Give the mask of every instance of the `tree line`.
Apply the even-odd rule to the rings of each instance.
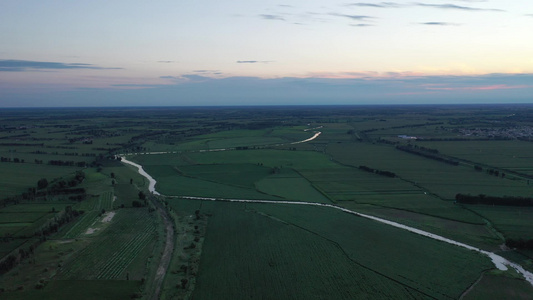
[[[443,157],[432,151],[431,152],[423,150],[424,149],[417,149],[411,145],[403,146],[399,145],[395,147],[395,148],[402,151],[421,156],[427,158],[446,163],[452,165],[456,166],[459,165],[459,162],[455,160],[450,159]]]
[[[360,168],[359,169],[367,172],[372,173],[383,176],[393,178],[397,177],[397,175],[395,173],[388,171],[381,170],[375,169],[362,165],[358,167]]]
[[[519,238],[517,239],[507,238],[505,242],[506,246],[508,246],[510,248],[514,248],[528,250],[533,250],[533,239],[527,239]]]

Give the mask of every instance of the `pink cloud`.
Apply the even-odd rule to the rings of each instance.
[[[497,85],[480,86],[460,87],[433,87],[427,86],[424,88],[431,90],[439,90],[460,91],[476,91],[495,90],[516,89],[530,88],[532,86],[524,85],[512,85],[501,84]]]

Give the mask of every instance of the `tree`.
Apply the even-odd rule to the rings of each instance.
[[[146,196],[144,192],[143,191],[139,191],[138,195],[139,199],[144,200],[146,199]]]
[[[48,182],[46,178],[44,178],[40,179],[37,183],[37,188],[39,189],[43,189],[47,187],[48,186]]]

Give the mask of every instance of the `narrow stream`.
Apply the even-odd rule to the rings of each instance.
[[[123,156],[121,156],[121,162],[132,165],[133,166],[138,168],[138,173],[148,179],[149,183],[149,185],[148,190],[155,195],[161,195],[160,193],[155,190],[156,180],[152,177],[144,170],[142,166],[138,164],[128,160]]]

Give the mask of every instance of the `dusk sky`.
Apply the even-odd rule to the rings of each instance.
[[[101,106],[248,105],[466,103],[533,103],[533,0],[470,0],[367,2],[297,0],[293,1],[207,0],[168,0],[150,1],[136,0],[76,1],[68,0],[0,0],[0,107]]]

